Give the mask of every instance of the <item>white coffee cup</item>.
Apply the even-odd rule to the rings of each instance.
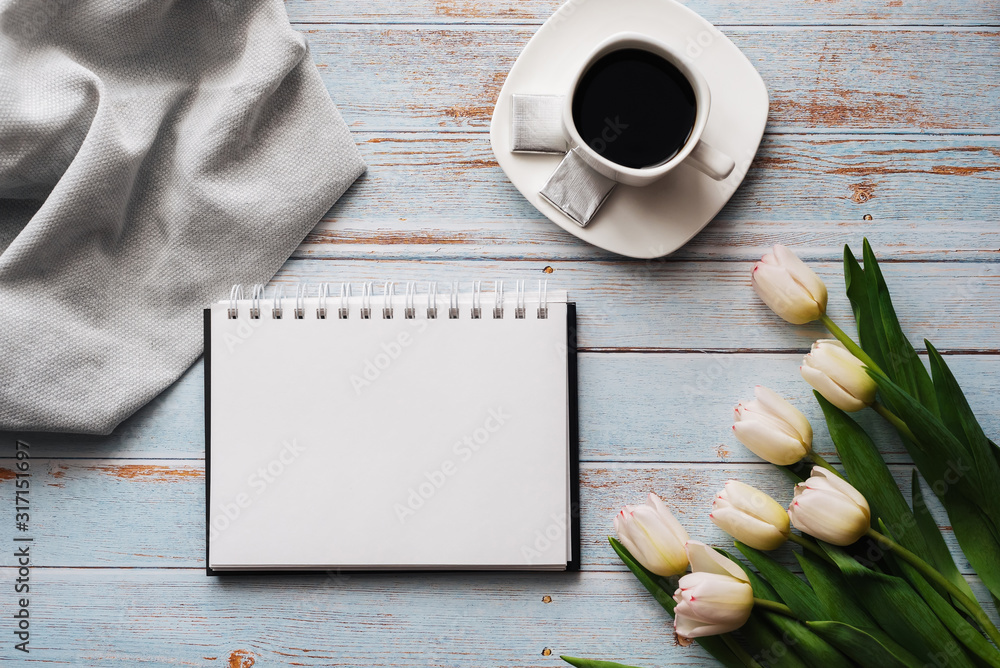
[[[732,158],[702,141],[701,136],[707,123],[711,102],[710,89],[704,77],[680,51],[640,33],[624,32],[611,36],[596,47],[573,78],[565,98],[563,114],[563,125],[571,146],[578,149],[577,153],[597,172],[617,182],[632,186],[644,186],[655,182],[684,161],[715,180],[722,180],[728,177],[736,165]],[[694,125],[685,143],[675,155],[665,162],[650,167],[638,168],[628,167],[611,161],[601,155],[584,141],[577,129],[573,119],[573,97],[580,81],[594,63],[606,55],[624,49],[640,49],[660,56],[675,66],[687,79],[694,91],[696,104]]]

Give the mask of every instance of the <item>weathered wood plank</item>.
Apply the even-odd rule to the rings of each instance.
[[[281,665],[418,667],[563,666],[558,654],[608,658],[643,666],[718,666],[699,646],[679,647],[672,637],[670,619],[630,573],[410,575],[343,575],[217,580],[193,570],[36,569],[32,574],[30,659],[40,662],[95,666],[222,666],[240,668]],[[9,641],[0,645],[0,661],[24,660]],[[974,579],[972,588],[982,599],[983,587]]]
[[[839,461],[811,387],[803,381],[798,371],[801,354],[744,354],[688,353],[684,354],[582,354],[579,363],[581,460],[595,462],[654,462],[755,463],[761,461],[732,436],[733,409],[738,402],[752,399],[754,385],[764,385],[784,396],[806,414],[814,428],[814,448],[832,461]],[[986,432],[1000,438],[1000,417],[994,409],[1000,392],[1000,356],[948,356],[948,362]],[[851,415],[872,435],[887,462],[906,463],[911,461],[894,431],[874,411],[866,410]]]
[[[695,353],[584,353],[579,356],[580,456],[583,462],[651,462],[754,463],[760,461],[733,438],[729,429],[734,403],[751,397],[753,385],[760,384],[773,388],[801,408],[815,426],[815,448],[830,460],[838,461],[823,423],[822,413],[796,369],[801,358],[799,354]],[[12,456],[15,437],[29,441],[34,457],[119,460],[120,464],[141,464],[142,459],[202,459],[204,454],[203,367],[199,362],[173,386],[106,437],[54,434],[0,434],[0,463]],[[991,409],[1000,393],[1000,355],[950,355],[947,359],[988,435],[1000,435],[1000,414]],[[854,415],[875,438],[888,462],[908,463],[905,451],[882,420],[869,410]]]
[[[761,72],[771,97],[769,128],[772,132],[830,131],[876,132],[880,130],[1000,133],[1000,77],[995,66],[1000,56],[1000,33],[995,30],[894,30],[735,28],[725,31]],[[533,29],[498,27],[302,25],[321,75],[349,125],[356,130],[487,129],[498,92],[514,60],[532,34]]]
[[[977,3],[958,3],[945,0],[924,0],[913,4],[890,0],[883,2],[869,2],[865,0],[843,0],[839,2],[797,2],[793,0],[765,3],[749,3],[738,0],[693,0],[684,4],[714,23],[729,25],[828,25],[833,24],[888,25],[997,25],[1000,14],[1000,4],[993,0],[983,0]],[[505,0],[498,2],[487,0],[353,0],[334,2],[316,2],[312,0],[290,0],[285,4],[292,22],[381,23],[403,22],[541,24],[562,4],[562,0]]]
[[[883,256],[899,260],[1000,260],[1000,141],[995,137],[943,138],[767,135],[750,173],[729,204],[707,228],[672,257],[699,259],[757,259],[776,241],[800,247],[804,258],[835,260],[841,257],[843,241],[867,235]],[[549,222],[520,195],[496,164],[485,134],[434,133],[390,134],[359,133],[355,136],[370,169],[306,239],[294,256],[302,258],[358,258],[403,259],[427,257],[457,259],[508,258],[573,259],[618,257],[582,242]]]
[[[756,297],[749,286],[751,263],[674,261],[668,260],[597,262],[486,261],[462,264],[444,261],[359,261],[291,260],[280,271],[276,279],[287,286],[299,282],[383,280],[452,281],[528,279],[532,290],[536,279],[547,278],[551,289],[566,289],[578,303],[579,341],[582,348],[738,349],[777,350],[807,348],[813,339],[827,335],[821,325],[789,326],[778,319]],[[916,345],[926,337],[942,350],[1000,350],[1000,328],[995,328],[1000,307],[1000,265],[993,263],[885,263],[883,267],[903,328]],[[842,291],[842,264],[814,263],[814,267],[830,288],[830,315],[846,325],[853,319]],[[860,250],[860,239],[844,239]]]
[[[123,461],[119,460],[35,459],[32,467],[31,529],[38,556],[35,565],[103,567],[205,567],[204,462],[168,460]],[[769,493],[781,503],[789,502],[792,486],[780,471],[767,464],[633,463],[603,462],[582,464],[581,477],[582,566],[586,570],[623,569],[606,542],[614,515],[627,503],[643,502],[648,491],[655,491],[668,501],[693,537],[721,546],[732,541],[709,522],[708,513],[714,496],[728,478],[738,478]],[[945,513],[935,505],[934,514],[954,552],[959,553]],[[893,464],[892,469],[901,487],[908,492],[911,466]],[[0,490],[11,490],[12,469],[6,461],[0,469]],[[16,566],[12,551],[0,557],[0,566]],[[797,568],[788,549],[775,553],[787,564]],[[11,523],[0,528],[9,541],[14,529]],[[971,572],[963,557],[958,561],[964,572]],[[669,443],[660,443],[669,459]]]

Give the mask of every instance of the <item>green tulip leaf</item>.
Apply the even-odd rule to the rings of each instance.
[[[1000,652],[974,627],[927,581],[925,577],[909,564],[902,560],[896,560],[905,577],[947,628],[969,651],[988,665],[996,668],[1000,668]]]
[[[867,239],[864,239],[863,246],[864,270],[869,306],[871,310],[876,331],[883,353],[884,365],[880,365],[884,372],[912,396],[917,398],[930,412],[937,413],[937,397],[929,374],[913,347],[903,333],[890,298],[889,292],[877,260]]]
[[[930,358],[934,385],[938,395],[941,420],[946,428],[963,443],[972,456],[975,466],[975,473],[979,480],[983,492],[988,495],[1000,496],[1000,464],[997,460],[997,450],[985,435],[957,381],[943,358],[929,341],[925,341]]]
[[[636,668],[636,667],[610,661],[581,658],[565,656],[559,656],[562,660],[577,668]]]
[[[866,631],[838,621],[813,621],[806,624],[809,629],[840,650],[861,666],[877,666],[881,668],[922,668],[925,664],[904,649],[898,646],[891,648]]]
[[[761,615],[782,634],[782,638],[795,654],[799,657],[809,666],[816,666],[840,668],[852,668],[853,664],[834,646],[807,628],[803,623],[780,614],[767,611]]]
[[[823,607],[825,614],[824,619],[831,619],[864,629],[877,629],[875,621],[858,604],[839,570],[810,552],[805,551],[795,555],[812,589]]]
[[[737,541],[736,546],[757,569],[770,584],[789,608],[800,618],[804,620],[825,619],[826,615],[824,608],[819,599],[806,583],[772,558],[764,553]]]
[[[925,478],[929,481],[940,480],[946,484],[945,495],[951,492],[958,492],[981,505],[992,516],[1000,518],[1000,498],[989,499],[985,496],[975,469],[976,464],[969,451],[938,418],[898,385],[884,375],[869,369],[868,373],[875,380],[883,397],[892,403],[898,416],[909,428],[918,440],[917,446],[923,453],[923,458],[912,452]],[[932,471],[924,470],[929,463],[936,469]],[[904,433],[904,443],[908,439]]]
[[[959,495],[948,496],[945,504],[952,527],[963,552],[977,574],[994,597],[1000,597],[1000,545],[997,541],[990,521],[979,507]]]
[[[651,572],[641,565],[618,540],[613,537],[609,537],[609,541],[615,551],[628,568],[643,585],[653,596],[656,601],[673,617],[675,604],[671,594],[668,590],[670,586],[666,579]],[[727,644],[724,636],[710,636],[697,639],[697,643],[727,668],[744,668],[745,664]]]
[[[911,479],[913,517],[917,528],[923,537],[930,556],[929,560],[943,576],[957,586],[968,596],[974,599],[974,594],[967,581],[960,572],[938,526],[930,513],[921,490],[920,478],[917,470],[913,468]]]
[[[922,662],[936,665],[940,657],[945,657],[949,666],[971,668],[973,664],[940,620],[906,580],[867,568],[850,556],[841,548],[821,542],[819,544],[845,577],[857,599],[864,604],[868,612],[891,638],[899,645],[906,648]]]
[[[895,655],[919,663],[908,651],[897,643],[881,629],[856,598],[851,588],[837,568],[810,552],[796,555],[811,586],[824,605],[831,620],[842,623],[864,632]],[[819,632],[822,637],[850,655],[845,649]]]
[[[759,665],[771,668],[812,668],[805,661],[792,651],[786,638],[778,634],[772,625],[764,621],[764,613],[755,610],[751,615],[746,624],[741,628],[740,633],[744,638],[752,638],[757,649],[752,657]]]
[[[849,246],[845,244],[844,251],[844,272],[846,292],[852,306],[858,332],[860,346],[882,369],[885,365],[883,350],[876,332],[876,325],[868,299],[867,284],[864,271],[859,264]]]

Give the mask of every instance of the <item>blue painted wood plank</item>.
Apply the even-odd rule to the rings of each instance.
[[[581,460],[597,462],[656,462],[755,463],[761,461],[734,438],[731,428],[735,404],[753,398],[753,388],[759,384],[771,388],[802,410],[814,427],[814,449],[832,461],[839,461],[829,436],[821,410],[810,388],[799,374],[801,354],[732,354],[710,353],[664,354],[581,354],[579,367]],[[1000,416],[995,409],[1000,391],[1000,356],[949,356],[947,361],[962,386],[973,409],[987,433],[1000,438]],[[907,463],[911,461],[895,432],[872,410],[851,414],[876,441],[887,462]]]
[[[735,0],[693,0],[683,3],[712,22],[721,25],[824,25],[847,24],[863,26],[884,25],[997,25],[1000,21],[1000,4],[994,0],[981,0],[975,3],[924,0],[917,2],[850,0],[805,3],[791,0],[764,3]],[[341,0],[337,2],[316,2],[312,0],[289,0],[285,5],[292,22],[313,23],[327,22],[344,23],[409,23],[414,22],[475,24],[488,23],[511,24],[541,24],[562,4],[562,0],[367,0]]]
[[[536,279],[548,279],[549,289],[565,289],[578,304],[579,343],[582,348],[777,350],[808,348],[813,339],[826,337],[825,330],[819,325],[791,326],[778,319],[757,299],[749,285],[752,264],[744,262],[695,262],[670,260],[602,262],[487,261],[463,263],[440,261],[343,261],[291,260],[280,270],[276,279],[288,289],[296,282],[413,280],[417,281],[528,280],[532,290]],[[926,337],[942,350],[1000,351],[1000,329],[994,326],[1000,306],[1000,263],[886,263],[883,267],[904,330],[917,345]],[[846,326],[853,318],[842,289],[842,267],[840,262],[812,264],[830,288],[830,315]],[[860,239],[849,239],[860,250]]]
[[[835,452],[824,427],[821,411],[797,371],[800,354],[691,352],[687,353],[584,353],[579,356],[580,444],[583,462],[655,462],[752,463],[760,461],[731,436],[732,408],[738,401],[750,398],[755,384],[771,387],[801,408],[815,426],[816,451],[836,462]],[[202,459],[204,453],[203,368],[200,361],[169,389],[106,437],[40,433],[30,434],[0,433],[0,465],[12,456],[12,442],[18,437],[30,442],[35,457],[117,460],[166,459]],[[1000,355],[948,355],[948,361],[987,433],[1000,436],[1000,415],[993,408],[1000,393]],[[881,445],[887,461],[901,463],[910,461],[896,438],[870,410],[853,415]]]
[[[35,565],[130,568],[143,567],[203,568],[205,551],[204,468],[201,461],[151,460],[136,461],[68,459],[37,459],[33,461],[30,531],[37,549]],[[716,545],[731,545],[731,540],[708,520],[712,500],[727,479],[736,478],[762,489],[784,505],[792,497],[792,486],[778,469],[763,463],[660,463],[596,462],[582,464],[581,480],[582,569],[587,570],[619,570],[623,568],[607,544],[606,536],[613,531],[611,521],[624,504],[642,502],[650,490],[659,494],[674,508],[676,515],[694,537]],[[954,553],[960,554],[943,509],[932,503],[932,511]],[[0,464],[0,492],[12,495],[12,473],[9,463]],[[902,489],[908,490],[911,466],[893,464],[892,469]],[[662,451],[665,459],[671,459],[670,442],[660,441],[649,445]],[[16,533],[12,524],[0,526],[0,536],[9,541]],[[17,565],[12,551],[0,557],[0,567]],[[798,570],[789,550],[776,553],[783,562]],[[964,557],[958,557],[962,572],[972,572]],[[267,488],[254,492],[254,498],[265,498]],[[239,523],[239,515],[229,519],[229,524]]]
[[[19,656],[10,640],[0,644],[0,663],[29,660],[80,666],[222,666],[240,668],[279,666],[383,666],[402,667],[561,666],[560,653],[614,657],[639,665],[717,666],[699,647],[680,648],[671,637],[669,617],[629,574],[439,575],[298,576],[282,579],[216,580],[192,570],[91,570],[35,569],[33,576],[31,656]]]
[[[852,132],[905,131],[997,134],[1000,130],[1000,76],[995,65],[1000,57],[1000,32],[995,30],[847,29],[789,29],[765,27],[732,27],[725,32],[760,71],[769,90],[771,103],[768,129],[772,132]],[[332,96],[352,129],[373,131],[487,129],[497,95],[511,64],[535,30],[521,27],[475,26],[374,26],[311,24],[298,26],[308,37],[313,57]]]
[[[1000,261],[1000,139],[992,137],[849,136],[767,135],[745,182],[714,222],[672,257],[690,259],[756,260],[776,241],[796,246],[807,260],[839,260],[844,241],[868,236],[882,256],[897,260]],[[589,245],[552,224],[520,195],[496,164],[486,135],[463,133],[364,133],[355,134],[370,171],[343,197],[294,254],[299,258],[455,259],[616,259],[613,255]]]
[[[304,575],[285,578],[210,579],[200,571],[181,569],[59,569],[34,569],[30,604],[32,633],[29,656],[19,655],[10,641],[0,644],[0,662],[25,661],[81,666],[222,666],[236,668],[285,665],[418,667],[563,666],[559,654],[607,658],[642,666],[718,666],[699,646],[681,647],[674,641],[670,619],[630,573],[410,575]],[[984,601],[982,583],[972,580],[973,591]],[[6,568],[1,575],[9,582],[16,574]]]

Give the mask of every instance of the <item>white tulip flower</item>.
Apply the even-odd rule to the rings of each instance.
[[[696,541],[689,541],[686,547],[694,572],[679,579],[679,587],[673,595],[676,606],[674,610],[674,627],[678,636],[688,639],[720,634],[736,630],[745,624],[751,613],[754,603],[753,591],[745,574],[740,567],[704,544]]]
[[[839,341],[830,339],[817,340],[812,346],[811,352],[804,357],[800,370],[802,377],[828,401],[842,410],[849,412],[857,411],[874,403],[877,389],[876,383],[868,374],[863,363],[856,357]]]
[[[683,545],[689,540],[688,534],[657,495],[650,493],[646,503],[641,505],[628,505],[614,518],[614,526],[619,540],[637,561],[650,571],[656,574],[667,577],[685,573],[689,562]]]
[[[791,251],[778,243],[753,268],[751,284],[756,293],[778,316],[793,324],[804,324],[818,319],[825,314],[828,296],[825,285],[814,272]]]
[[[790,533],[789,518],[785,508],[768,495],[758,489],[735,480],[729,480],[715,498],[710,520],[737,540],[755,549],[768,551],[776,549],[787,541]]]
[[[870,509],[865,497],[846,481],[824,468],[814,466],[810,478],[796,485],[793,501],[788,510],[791,523],[802,532],[834,545],[843,546],[852,544],[866,534],[870,527],[871,517]]]
[[[736,406],[733,430],[736,438],[759,457],[775,465],[790,465],[798,462],[811,452],[813,433],[809,420],[795,407],[770,389],[759,385],[754,389],[755,399]]]

